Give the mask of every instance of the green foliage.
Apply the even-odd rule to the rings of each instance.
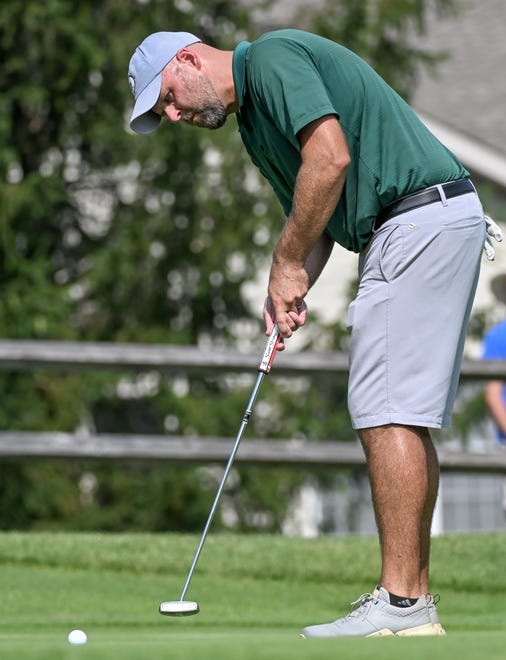
[[[97,0],[29,2],[7,0],[0,4],[0,309],[0,337],[28,339],[147,342],[225,346],[261,335],[261,310],[248,310],[240,290],[263,266],[282,223],[281,210],[242,148],[233,118],[221,131],[211,133],[180,125],[164,127],[151,136],[134,136],[127,127],[132,101],[126,78],[128,62],[134,49],[148,33],[166,28],[195,32],[211,45],[232,49],[239,40],[258,36],[249,16],[252,6],[225,0],[166,3],[161,0]],[[248,395],[248,385],[233,379],[168,378],[150,375],[37,373],[0,373],[0,429],[71,431],[81,426],[99,432],[234,436]],[[56,526],[79,528],[196,529],[210,498],[198,475],[162,466],[115,465],[33,461],[9,463],[0,487],[0,528]],[[341,0],[326,9],[324,26],[319,16],[312,16],[314,29],[356,48],[400,85],[408,84],[418,64],[430,61],[398,37],[412,18],[423,28],[424,3],[407,1],[358,3]],[[253,417],[250,432],[258,437],[349,438],[344,382],[323,382],[316,389],[295,381],[266,388],[264,411]],[[269,529],[278,529],[292,489],[300,482],[301,476],[279,468],[274,477],[240,469],[239,527],[252,528],[260,517]],[[93,471],[98,484],[93,501],[81,504],[76,485],[87,471]],[[319,333],[330,349],[346,347],[346,331],[340,323]]]
[[[135,47],[148,34],[169,24],[199,33],[206,42],[226,47],[235,43],[239,23],[244,23],[245,12],[229,2],[184,3],[169,9],[163,2],[69,2],[23,3],[10,0],[0,7],[0,49],[3,66],[0,75],[0,138],[1,266],[0,335],[11,338],[194,343],[201,337],[225,336],[229,319],[243,319],[248,313],[239,294],[241,283],[254,275],[256,259],[267,250],[257,236],[275,202],[265,189],[249,193],[244,184],[252,169],[231,126],[215,137],[179,126],[142,139],[125,129],[132,102],[126,78],[128,61]],[[174,398],[163,383],[159,395],[144,402],[117,396],[118,375],[38,373],[30,374],[0,373],[3,404],[0,413],[1,428],[70,431],[87,419],[98,430],[164,432],[164,418]],[[74,467],[37,461],[33,470],[25,464],[9,465],[9,491],[19,503],[16,512],[0,514],[1,526],[23,526],[73,517],[60,504],[60,488],[78,478]],[[159,492],[150,504],[167,526],[195,527],[203,516],[184,513],[181,502],[200,492],[195,477],[186,498],[179,497],[172,471],[158,467],[153,477],[136,467],[124,472],[124,480],[153,482],[166,480],[167,496]],[[134,497],[125,497],[126,488],[111,465],[102,467],[110,491],[86,512],[90,521],[97,510],[95,524],[109,528],[125,525],[129,516],[116,508],[139,507]],[[15,497],[16,482],[26,490],[37,488],[41,506],[30,506],[26,497]],[[141,507],[144,523],[131,513],[132,525],[147,526],[146,507]],[[173,514],[165,501],[179,502],[179,513]],[[186,419],[192,419],[192,402],[188,399]],[[43,484],[52,484],[45,495],[40,491]],[[225,146],[228,158],[218,157]],[[202,400],[208,388],[200,386]],[[100,503],[108,513],[98,513]]]
[[[36,459],[28,464],[10,460],[2,468],[2,479],[0,483],[0,500],[3,506],[2,523],[3,528],[28,529],[60,529],[63,523],[67,529],[121,531],[128,528],[143,531],[189,530],[196,531],[202,528],[207,518],[215,484],[203,479],[198,471],[189,468],[130,462],[105,463],[99,460],[77,461],[69,465],[66,461]]]

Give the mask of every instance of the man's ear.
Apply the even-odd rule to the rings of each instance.
[[[186,64],[194,67],[200,70],[201,66],[201,61],[199,55],[195,52],[186,47],[185,47],[176,52],[176,57],[177,61],[182,64]]]

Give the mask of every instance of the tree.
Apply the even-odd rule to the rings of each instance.
[[[232,2],[178,3],[169,10],[164,2],[107,2],[51,0],[45,3],[26,3],[10,0],[0,7],[0,52],[2,57],[0,123],[0,184],[2,244],[0,328],[4,337],[188,343],[227,336],[229,320],[249,315],[239,293],[241,283],[252,276],[258,256],[264,253],[269,236],[266,217],[275,202],[258,183],[258,176],[240,150],[230,146],[239,140],[231,125],[216,138],[181,127],[142,139],[125,129],[132,102],[126,79],[128,61],[135,47],[148,34],[168,24],[199,33],[206,42],[226,47],[235,43],[239,25],[246,26],[245,11]],[[174,397],[172,383],[161,383],[155,394],[141,401],[118,396],[118,375],[60,375],[41,373],[0,375],[3,403],[0,414],[2,428],[72,430],[86,419],[100,431],[125,429],[125,420],[135,420],[128,429],[164,432],[164,419]],[[191,413],[174,428],[174,410],[169,424],[180,433],[194,426]],[[221,397],[215,382],[201,384],[217,404]],[[20,471],[32,482],[31,467],[21,466]],[[227,144],[227,158],[220,157],[219,142]],[[244,243],[250,246],[246,256],[241,249]]]

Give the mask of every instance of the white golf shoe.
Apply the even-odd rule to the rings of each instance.
[[[388,592],[380,586],[371,594],[364,594],[351,604],[355,606],[346,616],[331,623],[305,627],[301,632],[302,638],[323,637],[359,636],[363,637],[445,635],[445,631],[439,621],[434,598],[429,595],[423,595],[410,607],[399,607],[391,605]]]

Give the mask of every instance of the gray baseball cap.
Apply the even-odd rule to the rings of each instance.
[[[201,41],[198,37],[190,33],[184,32],[158,32],[150,35],[137,47],[130,61],[128,75],[129,84],[135,99],[135,103],[130,122],[130,126],[136,133],[147,134],[153,132],[159,124],[162,117],[151,111],[159,97],[162,79],[162,72],[165,67],[176,55],[180,49]]]

